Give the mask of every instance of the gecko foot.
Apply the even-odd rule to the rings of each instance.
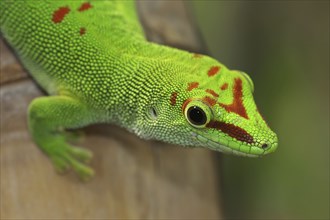
[[[73,147],[67,144],[61,144],[63,145],[58,145],[54,148],[52,148],[53,150],[49,155],[54,165],[56,170],[60,173],[63,173],[67,171],[71,168],[75,171],[82,180],[86,181],[90,179],[94,174],[94,170],[87,165],[86,165],[91,159],[92,158],[92,154],[89,150],[76,147]]]

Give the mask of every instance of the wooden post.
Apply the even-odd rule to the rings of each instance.
[[[27,107],[33,98],[44,95],[38,87],[23,69],[1,38],[0,93],[1,97],[0,148],[1,167],[0,192],[0,215],[1,219],[105,219],[126,219],[130,218],[145,219],[173,218],[178,219],[221,219],[220,185],[218,177],[220,173],[216,157],[217,153],[202,149],[186,149],[155,141],[144,141],[122,129],[111,125],[94,125],[82,130],[86,133],[85,139],[79,145],[88,148],[94,152],[94,158],[90,165],[96,170],[96,176],[91,181],[84,183],[71,173],[66,175],[58,175],[54,170],[50,162],[35,145],[31,139],[27,130]],[[195,51],[205,51],[197,32],[196,27],[190,18],[183,1],[140,1],[138,5],[140,16],[148,38],[153,41]]]

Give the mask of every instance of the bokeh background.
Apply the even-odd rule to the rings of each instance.
[[[329,1],[204,1],[191,1],[191,6],[209,50],[213,56],[230,68],[244,70],[251,76],[255,84],[255,98],[260,110],[272,128],[278,134],[280,142],[277,152],[267,157],[260,159],[239,158],[230,156],[223,156],[222,172],[225,213],[227,218],[252,219],[329,219]]]

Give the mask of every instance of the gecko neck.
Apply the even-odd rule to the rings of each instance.
[[[172,84],[171,88],[175,87],[181,83],[175,79],[176,75],[175,66],[184,66],[177,62],[185,58],[182,51],[164,46],[158,45],[145,41],[136,41],[132,44],[133,50],[132,47],[128,53],[124,48],[115,56],[121,60],[110,67],[116,71],[105,76],[106,79],[99,88],[101,93],[103,88],[107,88],[108,86],[117,87],[112,94],[106,94],[106,98],[103,99],[101,105],[106,104],[108,113],[104,120],[116,123],[125,127],[135,127],[131,125],[135,123],[141,118],[145,116],[149,109],[154,103],[167,99],[167,97],[171,92],[166,90],[170,87],[163,85],[168,85]],[[110,85],[106,82],[113,82],[118,81]],[[187,58],[190,54],[185,52]],[[120,109],[125,109],[125,111],[120,111]],[[107,103],[103,102],[107,99]]]

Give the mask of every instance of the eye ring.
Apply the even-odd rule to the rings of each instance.
[[[194,100],[194,101],[189,102],[186,106],[184,110],[185,116],[189,124],[195,127],[200,128],[205,127],[210,120],[212,113],[211,115],[211,111],[210,107],[201,101]]]

